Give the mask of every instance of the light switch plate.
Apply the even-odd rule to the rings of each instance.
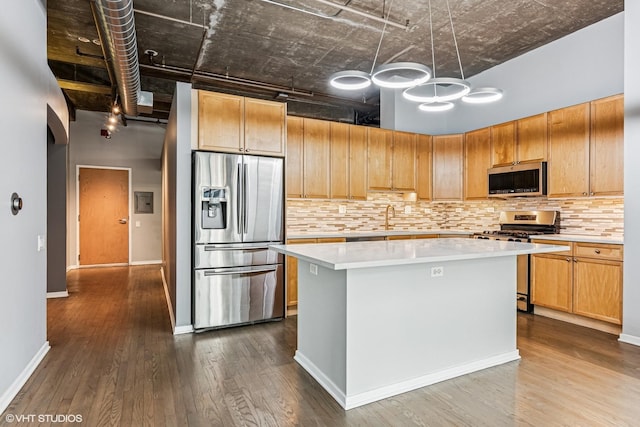
[[[137,228],[141,227],[141,222],[139,221],[135,221],[135,227]]]
[[[38,235],[37,238],[37,251],[39,252],[45,249],[46,245],[46,240],[44,235]]]
[[[317,275],[318,273],[318,266],[315,264],[310,264],[310,273],[313,275]]]

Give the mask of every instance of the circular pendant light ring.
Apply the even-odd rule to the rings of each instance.
[[[412,62],[399,62],[381,65],[372,72],[371,80],[378,86],[388,88],[406,88],[418,85],[428,81],[432,75],[431,69],[423,64]]]
[[[454,104],[451,102],[446,101],[442,102],[438,102],[424,103],[418,106],[419,110],[427,112],[439,112],[446,111],[450,110],[454,108]]]
[[[462,101],[466,103],[479,104],[494,102],[502,98],[503,96],[503,92],[501,89],[490,87],[482,87],[474,89],[468,94],[466,96],[462,97]]]
[[[365,72],[357,70],[346,70],[338,72],[331,75],[330,80],[330,85],[338,89],[347,90],[354,90],[365,89],[371,85],[371,80],[370,75]]]
[[[429,103],[450,101],[459,99],[468,94],[471,89],[470,83],[463,79],[442,77],[432,79],[423,84],[408,88],[403,93],[403,97],[408,100],[416,102]]]

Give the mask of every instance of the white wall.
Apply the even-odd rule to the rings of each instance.
[[[132,187],[130,200],[132,216],[130,221],[131,227],[131,263],[158,262],[162,259],[161,226],[162,222],[161,203],[161,155],[165,129],[165,125],[129,120],[127,127],[119,125],[117,131],[113,133],[111,139],[106,139],[99,134],[104,124],[107,113],[83,111],[76,111],[76,121],[71,123],[69,143],[68,190],[68,251],[67,262],[69,266],[77,266],[77,247],[76,166],[83,165],[131,168],[131,177]],[[134,191],[149,191],[154,193],[154,214],[133,214]],[[140,222],[140,227],[136,227],[136,222]]]
[[[5,409],[49,348],[46,337],[46,251],[37,251],[37,235],[46,236],[46,167],[47,145],[47,103],[49,71],[46,60],[46,10],[39,0],[22,0],[11,4],[10,13],[6,10],[0,16],[0,91],[4,100],[0,105],[0,128],[2,132],[2,154],[0,158],[0,269],[2,276],[0,280],[0,374],[0,413]],[[24,207],[16,217],[10,213],[10,195],[16,191],[23,198]]]
[[[640,170],[637,166],[640,160],[640,111],[640,62],[640,3],[636,0],[626,0],[625,5],[625,178],[625,213],[624,282],[623,328],[621,340],[634,343],[640,346],[640,271],[637,264],[640,259],[640,206],[640,188],[637,184],[640,180]]]
[[[163,210],[163,268],[173,316],[175,333],[188,332],[192,330],[191,307],[191,280],[192,276],[191,253],[192,249],[191,234],[191,136],[192,113],[191,108],[192,99],[191,84],[177,83],[164,142],[162,163],[163,171],[163,191],[165,195]]]
[[[483,72],[468,79],[473,87],[492,86],[502,88],[505,93],[504,98],[495,104],[483,105],[469,105],[458,101],[455,108],[447,112],[431,113],[420,112],[417,108],[418,104],[404,101],[401,90],[381,90],[381,104],[394,104],[394,113],[392,117],[385,117],[385,112],[389,111],[388,105],[381,107],[381,126],[387,128],[429,134],[459,133],[540,113],[624,92],[623,76],[624,56],[624,13],[620,13]]]

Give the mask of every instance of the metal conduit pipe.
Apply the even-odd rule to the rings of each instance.
[[[103,52],[107,59],[107,65],[112,67],[118,90],[121,106],[124,113],[131,116],[137,116],[138,97],[140,90],[140,78],[134,15],[133,0],[93,0],[96,22],[102,45]]]

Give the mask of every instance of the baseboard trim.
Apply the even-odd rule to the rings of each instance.
[[[182,326],[176,326],[174,329],[174,335],[189,334],[194,332],[194,329],[192,325],[186,325]]]
[[[175,330],[175,319],[171,300],[167,282],[163,266],[161,266],[160,270],[167,304],[168,309],[171,323],[171,327],[174,332]]]
[[[63,291],[51,292],[47,292],[46,298],[48,299],[55,298],[61,298],[68,297],[69,295],[67,290]]]
[[[346,394],[334,383],[312,362],[299,351],[295,352],[294,359],[346,410],[352,409],[370,403],[420,388],[464,375],[520,359],[519,351],[516,350],[474,361],[430,374],[384,386],[366,392],[350,395]]]
[[[162,260],[147,260],[145,261],[135,261],[128,264],[132,266],[145,265],[151,265],[162,264]]]
[[[72,271],[70,270],[74,270],[78,268],[78,265],[69,265],[71,266],[67,266],[66,271],[67,272]]]
[[[567,313],[539,306],[535,306],[533,312],[534,314],[582,326],[608,333],[616,335],[620,335],[621,331],[621,326],[606,322],[577,315],[571,313]]]
[[[6,391],[0,397],[0,413],[4,412],[15,397],[33,373],[50,349],[49,341],[45,341],[45,342],[24,369]]]
[[[634,345],[636,346],[640,346],[640,337],[627,334],[620,334],[619,339],[617,339],[621,342]]]
[[[126,267],[130,265],[127,263],[112,263],[110,264],[102,264],[84,265],[80,265],[77,267],[78,269],[95,268],[119,267]]]

